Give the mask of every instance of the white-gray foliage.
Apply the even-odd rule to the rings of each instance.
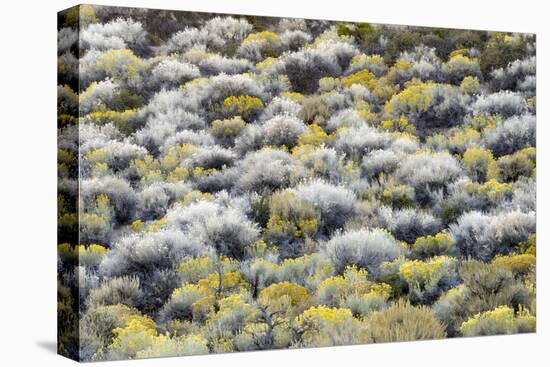
[[[200,76],[200,71],[196,66],[189,63],[179,61],[175,59],[170,59],[159,62],[151,71],[152,79],[158,89],[160,86],[168,89],[177,87],[188,81]]]
[[[321,232],[327,234],[337,229],[342,228],[345,222],[354,216],[356,212],[356,195],[350,190],[343,186],[339,186],[327,183],[321,180],[311,180],[313,181],[303,183],[297,186],[294,191],[299,198],[311,204],[320,214],[319,228]]]
[[[516,89],[534,92],[536,87],[536,80],[535,76],[536,72],[536,56],[532,56],[525,59],[512,61],[506,68],[495,69],[491,73],[492,78],[491,83],[496,90],[518,90]]]
[[[264,144],[268,145],[277,146],[285,145],[288,148],[292,148],[297,142],[298,136],[306,131],[306,125],[301,120],[294,116],[290,115],[277,115],[264,123],[263,126]]]
[[[283,58],[284,66],[287,74],[290,80],[298,91],[311,92],[315,91],[318,86],[318,81],[321,77],[330,76],[340,76],[348,66],[350,59],[358,53],[357,48],[349,43],[331,40],[319,43],[315,48],[303,49],[294,53],[290,53]]]
[[[287,115],[300,116],[301,112],[301,105],[298,103],[288,98],[282,97],[274,97],[269,103],[263,111],[260,117],[260,121],[266,121],[278,115]]]
[[[380,150],[375,150],[369,153],[363,157],[361,168],[363,173],[367,177],[375,177],[383,173],[391,173],[396,170],[401,162],[403,157],[399,154],[396,153],[391,150],[387,150],[379,149]]]
[[[291,155],[285,152],[278,150],[266,148],[262,150],[247,154],[237,165],[238,172],[240,172],[236,185],[237,189],[253,191],[259,193],[287,187],[290,184],[292,176],[298,168],[298,164]]]
[[[438,153],[422,153],[408,156],[404,160],[396,172],[396,176],[404,183],[419,189],[428,188],[441,187],[453,182],[463,173],[460,163],[451,154],[444,152]]]
[[[515,116],[497,123],[495,127],[484,130],[483,135],[483,141],[493,152],[497,156],[514,153],[516,151],[526,147],[534,147],[536,144],[536,117],[530,114],[526,114],[521,116]]]
[[[136,193],[126,180],[112,176],[105,176],[105,177],[82,180],[80,187],[80,195],[85,200],[94,200],[98,195],[103,194],[107,195],[113,208],[114,208],[117,219],[122,222],[126,222],[134,217],[137,203]]]
[[[116,94],[119,87],[116,83],[109,79],[101,81],[87,90],[79,96],[79,102],[80,112],[84,114],[95,111],[107,109],[108,106]]]
[[[391,261],[404,254],[404,251],[400,244],[395,240],[389,232],[381,229],[361,229],[335,234],[323,247],[323,251],[338,271],[344,270],[346,266],[355,265],[367,269],[370,274],[374,275],[379,274],[379,267],[382,262]]]
[[[170,228],[177,228],[188,233],[188,235],[203,243],[203,246],[216,249],[217,253],[221,255],[229,256],[233,258],[243,258],[245,247],[258,239],[259,233],[258,229],[240,210],[213,202],[203,200],[187,205],[179,205],[169,210],[166,217]]]
[[[500,114],[504,119],[515,115],[520,115],[526,113],[528,110],[528,106],[525,98],[521,94],[507,90],[487,95],[480,95],[474,103],[472,104],[471,109],[474,114],[482,114],[489,115]]]
[[[378,222],[380,226],[388,230],[398,239],[412,244],[418,237],[423,236],[433,235],[440,231],[443,227],[441,220],[428,212],[415,209],[393,209],[389,207],[383,206],[378,209]]]
[[[216,75],[222,73],[229,74],[227,75],[240,74],[246,72],[254,68],[254,65],[249,61],[245,59],[235,58],[230,58],[218,55],[212,55],[202,60],[198,65],[203,76],[204,75]]]
[[[346,108],[334,114],[327,120],[325,124],[327,133],[331,133],[335,131],[340,128],[349,127],[358,129],[365,125],[365,121],[360,117],[356,109],[350,108]]]
[[[141,49],[148,44],[147,35],[140,22],[136,22],[131,19],[118,18],[105,24],[97,23],[93,23],[89,25],[80,32],[80,47],[84,49],[93,49],[100,50],[134,48]]]
[[[462,257],[466,258],[470,257],[482,260],[487,261],[494,257],[498,253],[505,254],[511,252],[514,246],[521,242],[526,241],[530,234],[534,233],[536,228],[536,220],[534,212],[524,213],[515,211],[507,213],[503,213],[492,216],[476,211],[472,211],[462,215],[455,224],[450,225],[450,231],[456,243],[456,247]]]
[[[387,146],[391,142],[391,138],[389,134],[380,131],[365,124],[363,126],[346,129],[339,131],[336,135],[333,145],[336,149],[345,153],[349,159],[361,159],[366,154],[372,151],[382,149]]]

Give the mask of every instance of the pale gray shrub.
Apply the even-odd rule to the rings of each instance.
[[[362,173],[367,177],[374,177],[378,176],[382,173],[390,174],[396,170],[402,160],[402,156],[390,150],[386,150],[378,149],[380,150],[375,150],[369,153],[363,157],[361,168],[362,168]]]
[[[495,90],[517,90],[517,89],[530,91],[534,91],[536,87],[536,78],[534,78],[536,71],[536,56],[532,56],[525,59],[512,61],[506,68],[495,69],[491,73],[491,78],[492,76],[491,84]],[[522,85],[529,79],[534,83],[527,84],[522,89]]]
[[[211,77],[199,84],[194,85],[184,90],[183,95],[184,99],[196,100],[199,106],[209,108],[215,104],[223,102],[224,99],[230,96],[247,95],[262,98],[264,95],[262,88],[256,81],[249,76],[245,75],[229,75],[222,73],[221,74]]]
[[[513,153],[523,148],[536,146],[536,118],[534,115],[527,114],[520,116],[515,116],[497,123],[496,127],[484,130],[482,138],[485,144],[496,156],[500,156]]]
[[[147,220],[156,219],[162,217],[166,212],[170,199],[169,195],[165,191],[164,186],[160,183],[155,183],[146,187],[140,192],[138,194],[140,219]]]
[[[274,97],[269,103],[263,111],[260,117],[260,121],[266,121],[278,115],[285,115],[300,116],[301,112],[301,105],[294,101],[284,97]]]
[[[503,213],[492,216],[486,215],[476,211],[472,211],[464,214],[459,218],[456,223],[450,226],[450,231],[456,242],[456,247],[459,251],[460,255],[466,258],[470,257],[486,261],[491,259],[498,254],[506,254],[510,252],[514,246],[521,242],[526,241],[530,234],[535,232],[536,228],[536,221],[534,212],[527,213],[515,212]]]
[[[436,153],[423,153],[407,156],[396,172],[396,177],[403,182],[418,189],[429,188],[439,188],[451,183],[462,175],[462,169],[460,164],[453,156],[446,152],[440,152]]]
[[[404,137],[400,137],[393,140],[390,145],[391,150],[398,154],[404,153],[409,154],[415,153],[419,148],[419,144],[416,140]]]
[[[434,235],[444,228],[439,218],[435,217],[428,212],[416,209],[393,209],[389,207],[383,206],[378,209],[378,222],[380,226],[390,231],[395,238],[412,244],[418,237],[423,236]]]
[[[283,145],[290,149],[290,148],[294,147],[297,142],[298,136],[306,131],[306,125],[301,120],[294,116],[290,115],[278,115],[263,123],[264,144],[269,145],[278,146]]]
[[[84,122],[66,134],[64,134],[64,139],[66,143],[69,143],[65,139],[74,139],[73,143],[74,150],[79,150],[83,154],[95,148],[101,148],[109,144],[110,142],[123,140],[123,136],[116,126],[110,123],[102,126]],[[80,149],[76,146],[80,143]]]
[[[339,128],[346,127],[352,127],[358,129],[365,125],[365,121],[360,117],[356,109],[350,108],[346,108],[346,109],[339,111],[331,116],[325,123],[327,133],[331,133],[335,131]]]
[[[191,49],[205,49],[208,41],[208,35],[205,30],[199,29],[192,27],[186,27],[185,29],[174,34],[172,36],[167,42],[166,47],[168,52],[176,52],[183,53]]]
[[[383,61],[382,63],[376,62],[369,56],[363,54],[354,59],[354,64],[351,64],[348,70],[349,74],[355,73],[362,70],[367,70],[379,77],[383,76],[387,72],[388,68],[386,64]]]
[[[259,149],[263,146],[264,138],[264,130],[262,126],[254,124],[248,124],[242,131],[239,135],[235,140],[235,149],[239,154],[244,155],[249,152],[255,151]]]
[[[422,80],[422,81],[433,80],[437,81],[441,79],[442,69],[442,65],[440,60],[435,53],[435,48],[431,48],[423,45],[417,46],[411,51],[405,51],[399,54],[399,58],[409,63],[411,67],[404,70],[394,70],[393,77],[397,83],[402,83],[415,78]]]
[[[78,37],[78,32],[74,29],[70,27],[65,27],[58,30],[57,35],[57,41],[58,53],[64,53],[74,46],[78,40],[79,36]]]
[[[338,132],[333,143],[334,148],[346,154],[348,158],[360,160],[365,154],[367,154],[372,151],[382,149],[388,146],[391,141],[391,137],[386,132],[381,132],[374,128],[367,125],[356,128],[350,128]]]
[[[229,44],[233,44],[235,45],[244,39],[252,30],[253,26],[244,19],[237,19],[231,16],[223,17],[218,16],[209,20],[204,24],[203,29],[205,31],[209,38],[208,42],[210,47],[217,50],[223,50]]]
[[[512,198],[509,202],[503,202],[499,209],[503,210],[506,209],[507,211],[516,210],[526,212],[536,211],[536,181],[533,177],[528,179],[521,179],[516,182]]]
[[[526,113],[528,110],[528,105],[525,99],[521,94],[507,90],[487,95],[480,95],[472,104],[471,109],[474,114],[483,114],[487,115],[500,114],[504,119],[515,115],[520,115]]]
[[[79,103],[80,113],[85,114],[95,111],[102,110],[107,108],[118,91],[119,87],[116,83],[109,79],[106,79],[96,84],[92,89],[80,94],[79,99]]]
[[[401,246],[392,236],[389,232],[381,229],[360,229],[336,234],[324,245],[323,252],[331,261],[338,272],[342,272],[348,265],[355,265],[367,269],[368,273],[374,275],[379,274],[379,266],[384,262],[393,260],[401,256],[404,252]]]
[[[214,248],[219,254],[238,259],[243,259],[245,252],[245,247],[258,239],[259,235],[259,230],[256,225],[249,220],[241,211],[231,207],[227,207],[214,202],[204,201],[199,201],[186,206],[179,205],[169,210],[166,216],[169,226],[179,228],[187,232],[191,236],[198,239],[204,243],[204,246]]]
[[[249,61],[245,59],[229,58],[224,56],[216,55],[212,55],[202,60],[198,65],[202,75],[204,76],[215,75],[222,73],[230,75],[243,73],[253,69],[254,65]]]
[[[202,240],[175,228],[168,228],[161,231],[141,234],[129,234],[120,238],[105,256],[100,265],[101,272],[108,277],[113,277],[127,275],[137,275],[141,281],[151,281],[154,273],[166,269],[174,269],[186,256],[200,256],[213,253],[211,249]]]
[[[158,151],[160,147],[164,145],[167,139],[174,137],[177,132],[184,130],[200,130],[206,126],[205,120],[197,114],[180,109],[175,109],[167,114],[149,118],[144,127],[135,133],[135,138],[137,143],[148,148],[148,150],[154,153]]]
[[[61,85],[58,85],[57,90],[57,99],[58,107],[59,111],[64,111],[76,115],[78,114],[79,106],[79,98],[77,94],[69,90]]]
[[[128,19],[117,18],[105,24],[97,23],[93,23],[89,25],[80,32],[80,41],[82,49],[94,49],[101,50],[130,48],[135,50],[142,51],[148,44],[147,33],[143,28],[141,23]]]
[[[158,89],[160,85],[167,88],[174,88],[184,84],[184,83],[200,76],[200,72],[198,68],[192,64],[183,62],[173,59],[166,59],[157,64],[151,71],[152,79]]]
[[[323,146],[316,149],[312,153],[307,155],[302,161],[306,169],[311,170],[314,176],[327,180],[327,182],[338,183],[343,180],[344,170],[344,156],[338,152],[333,148],[325,147]]]
[[[353,217],[356,212],[356,203],[357,199],[354,193],[345,187],[333,185],[318,179],[300,184],[293,190],[300,199],[309,203],[319,212],[320,216],[318,227],[320,232],[324,234],[330,234],[335,230],[343,227],[346,221]]]
[[[122,170],[128,167],[132,160],[141,159],[147,154],[147,150],[140,146],[131,143],[127,141],[120,141],[112,140],[101,148],[106,152],[107,158],[107,163],[109,167],[115,170]]]
[[[220,169],[226,166],[228,167],[233,165],[235,162],[237,157],[235,153],[231,150],[219,147],[220,146],[211,146],[213,147],[204,148],[195,153],[189,158],[183,162],[183,165],[194,168],[195,167],[202,167],[208,169],[212,168],[216,169]]]
[[[98,196],[96,195],[104,194],[108,196],[110,200],[110,204],[113,206],[117,220],[123,223],[129,221],[134,217],[137,203],[137,198],[134,191],[126,180],[112,176],[104,176],[106,177],[88,179],[82,180],[80,187],[80,195],[86,200],[93,200]]]
[[[237,164],[237,169],[240,174],[236,183],[237,188],[244,191],[252,191],[260,194],[287,187],[291,184],[291,177],[296,170],[298,164],[289,153],[280,150],[270,149],[262,149],[262,150],[249,153]]]
[[[88,307],[91,308],[121,304],[131,307],[135,307],[139,306],[142,295],[140,288],[140,282],[138,278],[130,276],[114,277],[106,281],[100,287],[91,290],[86,302]]]
[[[201,147],[209,147],[215,145],[215,139],[209,133],[204,131],[182,130],[167,138],[164,143],[160,148],[160,152],[165,152],[170,147],[175,145],[188,143]]]
[[[316,48],[305,49],[285,55],[283,61],[286,73],[291,82],[297,91],[308,93],[314,92],[318,87],[318,81],[321,77],[330,76],[340,76],[347,67],[351,58],[358,53],[356,47],[348,43],[330,40],[319,43]]]
[[[300,30],[287,30],[280,34],[279,39],[280,37],[280,42],[284,50],[291,51],[296,51],[306,44],[311,42],[312,38],[310,34]]]

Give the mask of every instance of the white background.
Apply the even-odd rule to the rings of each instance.
[[[66,366],[74,363],[55,354],[56,328],[56,93],[56,12],[77,3],[72,1],[53,0],[35,1],[8,0],[2,3],[0,27],[0,102],[0,366]],[[433,26],[530,32],[537,32],[538,92],[538,145],[538,216],[537,250],[538,270],[538,331],[536,335],[493,337],[346,347],[247,353],[106,363],[105,366],[174,366],[179,365],[220,366],[323,366],[366,365],[375,366],[533,366],[548,365],[548,349],[550,345],[548,281],[549,276],[547,214],[549,185],[547,163],[549,130],[544,109],[548,90],[548,46],[550,19],[543,0],[488,1],[356,0],[311,1],[287,0],[193,0],[179,1],[159,0],[99,1],[104,4],[232,13]]]

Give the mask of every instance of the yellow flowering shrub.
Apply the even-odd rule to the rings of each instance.
[[[214,196],[212,194],[208,193],[204,193],[198,190],[193,190],[186,194],[185,193],[183,200],[180,201],[181,204],[186,205],[200,201],[210,201],[214,200]]]
[[[535,272],[536,260],[535,254],[515,254],[504,256],[498,256],[493,259],[491,263],[499,268],[503,268],[508,269],[516,275],[524,276],[531,272]]]
[[[94,62],[94,67],[105,74],[105,75],[115,79],[124,80],[129,80],[138,78],[140,73],[144,70],[146,66],[145,62],[138,57],[129,49],[111,49],[101,54]]]
[[[406,185],[398,185],[384,189],[381,196],[381,202],[387,205],[392,206],[398,208],[404,208],[412,206],[414,204],[415,196],[415,191],[413,187]]]
[[[233,137],[237,136],[244,128],[246,124],[244,120],[239,116],[228,119],[218,120],[213,121],[209,130],[212,135],[218,138]]]
[[[173,183],[177,182],[184,181],[190,176],[189,171],[186,167],[176,167],[169,173],[167,177],[167,181]]]
[[[84,26],[97,21],[95,10],[91,5],[83,5],[78,5],[71,8],[66,11],[64,25],[70,27],[74,27],[78,25]]]
[[[153,344],[154,340],[158,335],[155,322],[149,316],[132,315],[128,319],[125,327],[120,328],[115,328],[112,333],[116,334],[108,348],[108,352],[113,359],[130,359],[135,358],[138,352],[150,348]]]
[[[501,116],[497,114],[494,115],[476,114],[469,120],[468,125],[477,130],[478,131],[482,131],[487,128],[489,129],[494,128],[501,119]]]
[[[417,257],[426,258],[448,254],[453,248],[455,243],[454,239],[449,235],[445,233],[438,233],[433,236],[424,236],[417,238],[411,248],[412,251]]]
[[[269,204],[270,210],[270,215],[265,232],[268,237],[275,239],[290,237],[311,237],[317,230],[319,216],[311,204],[301,200],[291,191],[281,191],[273,194],[270,198]]]
[[[249,43],[255,42],[259,42],[265,44],[273,44],[278,42],[279,41],[279,37],[277,33],[268,31],[261,31],[263,32],[252,33],[247,36],[243,41],[244,44]]]
[[[246,118],[258,112],[264,108],[264,103],[260,98],[247,95],[242,95],[238,96],[230,96],[224,99],[222,104],[222,108],[225,113],[229,115],[238,115]]]
[[[296,323],[302,331],[302,343],[306,346],[325,346],[351,344],[364,342],[361,324],[358,320],[353,317],[351,310],[344,308],[332,308],[324,306],[315,306],[306,310],[296,319]]]
[[[402,132],[412,134],[416,134],[416,128],[414,125],[410,124],[408,120],[405,116],[401,115],[398,119],[386,120],[381,122],[380,127],[384,130],[398,132]]]
[[[495,161],[492,154],[489,150],[481,148],[477,148],[473,147],[475,148],[470,148],[464,152],[463,159],[463,163],[464,167],[468,170],[471,175],[476,178],[480,182],[484,182],[488,176],[489,173],[495,173],[490,171],[491,168],[494,172],[494,163]]]
[[[487,335],[510,334],[525,332],[534,332],[536,328],[536,321],[534,316],[530,314],[527,309],[521,308],[516,315],[513,309],[507,306],[501,306],[491,310],[478,314],[466,321],[460,327],[461,334],[465,336],[480,336]]]
[[[124,133],[129,134],[136,130],[140,125],[137,123],[138,111],[137,109],[125,109],[127,110],[119,111],[109,110],[92,112],[88,114],[83,117],[83,121],[92,123],[100,125],[111,123]]]
[[[319,80],[319,90],[322,92],[329,92],[333,90],[338,88],[340,86],[340,82],[337,78],[329,77],[324,77]]]
[[[259,295],[259,300],[264,303],[267,304],[278,301],[282,298],[287,298],[291,307],[303,307],[309,303],[310,299],[307,289],[300,285],[289,282],[283,282],[270,285],[262,290]]]
[[[376,77],[374,74],[367,70],[362,70],[358,72],[347,76],[342,78],[341,82],[344,87],[349,87],[354,84],[362,85],[374,89]]]
[[[145,225],[145,224],[142,220],[138,219],[131,223],[131,227],[134,232],[139,232],[143,230]]]
[[[426,83],[422,83],[418,85],[414,85],[407,88],[401,92],[393,96],[385,105],[385,111],[390,115],[400,114],[404,112],[410,112],[419,113],[427,111],[432,102],[433,98],[432,88],[435,84],[431,82]]]
[[[474,76],[465,76],[460,85],[460,89],[464,92],[471,95],[476,94],[479,90],[480,84],[478,78]]]
[[[241,290],[245,290],[249,288],[249,285],[246,281],[241,272],[235,271],[230,271],[222,274],[220,279],[220,274],[216,273],[212,273],[206,277],[199,280],[198,283],[199,286],[213,291],[218,294],[225,294],[233,292],[237,292]]]
[[[366,326],[368,337],[370,342],[388,342],[418,340],[435,339],[444,338],[446,335],[445,328],[442,323],[438,320],[430,308],[424,306],[416,307],[401,299],[385,310],[373,313],[367,317]]]
[[[518,250],[522,253],[536,255],[536,234],[530,234],[527,240],[518,244]]]
[[[78,261],[80,265],[87,266],[97,266],[101,261],[104,255],[107,251],[107,248],[103,246],[98,244],[94,244],[73,246],[68,243],[63,243],[58,245],[58,255],[63,261],[68,262],[74,262]]]
[[[147,154],[141,159],[136,159],[131,161],[128,171],[133,175],[139,178],[144,177],[149,171],[156,170],[160,169],[160,165],[158,161],[154,159],[153,155]]]
[[[413,288],[424,289],[430,285],[437,285],[438,281],[444,276],[452,272],[454,267],[456,267],[457,261],[455,258],[446,256],[438,256],[425,261],[415,260],[409,260],[404,262],[399,268],[399,275]]]
[[[480,185],[476,183],[470,183],[465,186],[466,191],[472,194],[479,196],[488,200],[491,202],[500,202],[505,198],[511,196],[513,192],[513,188],[511,184],[498,182],[496,179],[492,179]]]
[[[299,135],[298,138],[298,146],[303,145],[319,146],[322,145],[334,137],[334,134],[327,134],[319,125],[315,124],[308,125],[308,131]]]
[[[194,153],[198,152],[200,148],[192,144],[185,143],[183,144],[179,144],[168,147],[164,155],[160,157],[160,166],[165,172],[169,172],[174,170],[184,159],[191,157]]]

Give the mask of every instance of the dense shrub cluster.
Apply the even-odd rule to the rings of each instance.
[[[530,332],[535,331],[536,146],[535,41],[532,35],[287,19],[263,18],[82,6],[60,14],[58,103],[59,319],[61,353],[88,361],[240,351]]]

